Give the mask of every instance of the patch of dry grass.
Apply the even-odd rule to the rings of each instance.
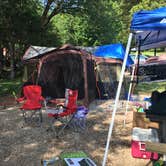
[[[60,153],[70,151],[83,151],[89,155],[96,163],[99,166],[101,165],[103,158],[106,143],[109,124],[111,120],[111,110],[107,109],[95,109],[89,112],[87,119],[87,130],[83,132],[73,132],[70,128],[66,129],[62,136],[58,139],[53,137],[52,132],[47,132],[46,130],[49,125],[47,116],[43,110],[44,120],[42,127],[29,126],[24,123],[22,118],[21,113],[16,105],[11,106],[5,109],[1,108],[0,111],[0,161],[1,165],[6,166],[37,166],[41,165],[41,159],[48,159],[60,155]],[[115,120],[114,128],[112,138],[110,143],[110,147],[108,157],[107,166],[142,166],[147,164],[149,160],[144,160],[136,159],[132,158],[130,151],[131,132],[132,126],[132,113],[133,112],[129,111],[127,117],[126,126],[124,129],[123,124],[124,114],[123,109],[117,112]],[[103,106],[100,104],[100,108]]]

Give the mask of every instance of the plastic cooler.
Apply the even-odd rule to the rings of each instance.
[[[159,142],[158,134],[156,129],[144,129],[136,127],[134,128],[133,129],[132,133],[131,150],[132,156],[135,158],[150,159],[157,160],[158,158],[158,154],[154,152],[152,152],[146,151],[146,147],[145,142]]]

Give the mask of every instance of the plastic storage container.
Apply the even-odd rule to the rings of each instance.
[[[142,141],[155,142],[159,142],[158,133],[156,129],[145,129],[137,127],[134,127],[132,131],[132,140],[138,141]]]

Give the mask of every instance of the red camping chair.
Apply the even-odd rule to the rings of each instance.
[[[51,120],[51,127],[54,133],[56,133],[57,137],[63,132],[66,127],[71,125],[71,122],[73,119],[77,109],[77,104],[78,90],[65,89],[65,103],[63,104],[57,104],[56,107],[48,107],[45,102],[46,111],[48,115],[49,118],[53,118]],[[59,121],[63,123],[64,124],[62,128],[58,131],[60,132],[55,132],[55,128],[54,123],[57,121]]]
[[[18,102],[24,101],[22,107],[20,108],[22,111],[25,122],[29,122],[31,123],[32,121],[34,116],[36,116],[36,118],[34,118],[35,119],[41,124],[42,120],[42,113],[41,109],[42,105],[41,106],[41,101],[45,100],[44,99],[42,96],[42,91],[40,86],[36,85],[28,85],[23,87],[23,94],[24,96],[20,98],[17,99]]]

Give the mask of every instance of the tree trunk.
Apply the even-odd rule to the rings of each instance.
[[[15,44],[13,43],[9,43],[9,47],[10,61],[10,69],[11,71],[10,75],[10,79],[14,79],[15,77],[15,69],[14,64],[15,66],[14,62],[15,64],[14,60],[15,48]]]
[[[3,68],[3,50],[1,44],[0,47],[0,76]]]
[[[24,82],[28,81],[28,69],[26,64],[24,67],[23,79],[21,80]]]

